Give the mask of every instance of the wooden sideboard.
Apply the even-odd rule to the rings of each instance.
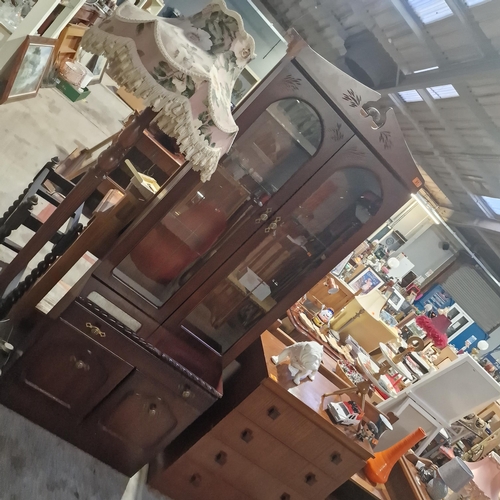
[[[266,331],[239,362],[241,371],[247,372],[247,382],[242,384],[241,375],[225,382],[225,397],[174,442],[151,467],[150,484],[174,500],[247,499],[261,500],[324,499],[363,466],[372,453],[369,445],[355,440],[352,429],[333,424],[324,410],[323,393],[332,391],[337,388],[319,372],[313,381],[306,380],[296,387],[286,364],[275,366],[270,358],[280,352],[286,345]],[[254,366],[248,370],[250,361]]]
[[[125,474],[130,476],[148,462],[221,396],[220,375],[213,371],[217,363],[210,351],[188,336],[171,338],[161,352],[123,324],[90,301],[80,297],[58,318],[51,318],[38,311],[23,321],[13,334],[16,347],[12,368],[3,375],[0,393],[0,403],[17,412]],[[139,314],[134,317],[147,328],[148,318]]]

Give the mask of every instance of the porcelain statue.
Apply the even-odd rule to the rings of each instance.
[[[323,346],[316,342],[313,341],[309,342],[299,342],[287,347],[277,356],[272,356],[271,360],[277,365],[288,359],[290,360],[289,367],[290,372],[294,378],[294,384],[299,385],[302,379],[309,377],[310,380],[313,380],[320,366],[323,353]]]

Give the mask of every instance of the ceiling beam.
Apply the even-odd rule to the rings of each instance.
[[[476,233],[480,236],[480,237],[495,254],[500,260],[500,250],[497,244],[493,242],[486,232],[486,231],[476,228]]]
[[[470,227],[496,233],[500,233],[500,221],[492,219],[476,217],[466,213],[444,207],[438,207],[437,210],[440,216],[448,222],[455,226]]]
[[[467,33],[484,57],[491,56],[497,56],[497,53],[490,40],[485,34],[475,19],[467,5],[461,0],[445,0],[449,7],[459,20],[465,31]]]
[[[478,204],[478,198],[475,194],[471,192],[467,185],[462,181],[455,165],[443,157],[444,152],[434,143],[433,139],[421,124],[413,117],[411,112],[401,98],[396,94],[390,94],[389,97],[396,106],[405,116],[416,130],[420,133],[429,145],[435,156],[449,173],[453,180],[469,197],[476,207]],[[436,177],[432,176],[434,181],[438,186],[452,202],[460,206],[460,202],[455,195],[451,193],[451,190],[447,189],[448,193],[442,188],[442,183],[446,184],[445,180],[439,175]],[[426,163],[422,164],[422,168],[426,171]]]
[[[431,36],[418,16],[408,3],[407,0],[391,0],[392,4],[398,11],[411,29],[418,38],[422,44],[428,48],[436,62],[437,65],[441,66],[445,66],[448,62],[447,58],[435,40]]]
[[[456,146],[461,154],[467,155],[466,149],[464,149],[464,143],[466,139],[461,131],[451,121],[446,119],[441,111],[436,105],[436,101],[434,100],[426,89],[416,89],[428,107],[436,121],[442,126]],[[485,167],[474,158],[470,157],[467,161],[473,164],[477,170],[478,175],[487,182],[494,191],[498,188],[498,176],[494,176],[489,173]],[[479,207],[486,215],[490,215],[491,212],[482,201],[476,196],[476,203]]]
[[[500,128],[495,124],[490,116],[485,109],[478,101],[470,89],[466,84],[462,83],[456,84],[455,82],[454,87],[460,95],[460,99],[465,102],[483,128],[493,140],[496,145],[500,144]]]
[[[426,72],[407,75],[398,85],[390,87],[382,87],[375,89],[382,94],[394,93],[407,90],[411,90],[447,84],[452,84],[456,87],[456,83],[466,82],[477,78],[483,76],[493,75],[498,77],[500,70],[500,57],[497,56],[461,63],[450,64],[444,67],[432,70]]]

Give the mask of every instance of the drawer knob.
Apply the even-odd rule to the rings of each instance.
[[[307,485],[312,486],[317,482],[317,478],[316,478],[315,474],[311,473],[307,473],[305,477],[305,481]]]
[[[248,429],[243,430],[241,434],[241,438],[244,442],[249,443],[253,438],[253,432],[252,430],[247,428]]]
[[[88,364],[81,360],[78,360],[74,355],[70,357],[70,361],[74,364],[74,367],[78,370],[90,371],[90,367]]]
[[[290,500],[291,498],[291,497],[288,493],[284,493],[280,496],[280,500]]]
[[[337,465],[341,463],[342,461],[342,457],[340,453],[338,452],[334,452],[331,456],[331,462]]]
[[[274,405],[267,410],[267,414],[272,420],[276,420],[281,414],[279,410],[278,410]]]
[[[196,487],[199,487],[201,484],[201,476],[198,474],[196,473],[192,475],[189,480],[190,484]]]
[[[188,399],[193,395],[193,391],[192,391],[190,386],[186,384],[179,384],[179,386],[178,387],[180,392],[183,399]]]
[[[215,457],[215,462],[222,466],[226,464],[227,460],[227,453],[223,451],[220,451]]]
[[[102,338],[106,337],[106,333],[102,331],[96,326],[92,325],[90,322],[86,322],[86,327],[92,335],[101,337]]]

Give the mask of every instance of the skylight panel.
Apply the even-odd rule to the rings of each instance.
[[[482,196],[482,199],[486,202],[489,207],[495,214],[500,215],[500,199],[486,196]]]
[[[409,4],[424,24],[429,24],[453,15],[452,11],[445,0],[408,0]],[[470,0],[474,2],[478,0]]]
[[[410,103],[410,102],[414,102],[423,101],[423,99],[420,95],[416,90],[410,90],[406,91],[398,92],[399,96],[403,99],[403,101]]]
[[[433,99],[445,99],[449,98],[458,97],[459,95],[455,88],[450,84],[446,85],[431,87],[427,88],[427,90]]]

